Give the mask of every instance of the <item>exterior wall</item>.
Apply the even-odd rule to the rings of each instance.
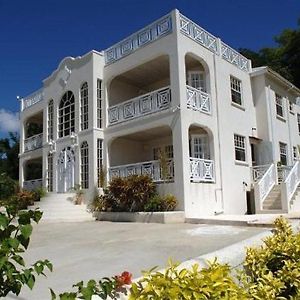
[[[47,106],[50,99],[54,100],[54,142],[57,148],[53,158],[54,164],[54,192],[57,192],[57,161],[59,154],[65,147],[73,145],[75,156],[75,183],[80,183],[80,148],[83,141],[87,141],[89,148],[89,188],[86,192],[86,200],[92,199],[98,179],[97,168],[97,139],[103,139],[103,165],[108,171],[108,167],[153,160],[153,147],[172,144],[174,153],[174,183],[159,184],[158,188],[162,193],[171,192],[179,199],[178,209],[184,210],[187,217],[191,218],[221,213],[230,214],[244,214],[247,210],[246,192],[251,189],[251,139],[257,138],[257,164],[264,164],[279,160],[279,141],[288,144],[289,154],[289,163],[292,164],[292,147],[300,144],[296,113],[300,113],[300,107],[295,105],[293,114],[288,111],[288,100],[295,102],[295,94],[265,74],[252,76],[250,63],[246,70],[228,61],[220,52],[223,45],[220,39],[215,39],[219,50],[213,51],[182,32],[181,16],[176,9],[171,13],[172,31],[168,34],[137,49],[127,56],[105,65],[103,54],[93,51],[82,57],[64,59],[54,73],[44,81],[44,100],[23,111],[21,117],[20,183],[24,181],[23,165],[28,160],[39,157],[43,159],[43,180],[46,187],[47,167],[47,155],[51,149],[47,136],[48,113]],[[145,87],[145,93],[169,85],[171,90],[171,106],[167,109],[113,125],[108,125],[108,108],[141,94],[141,89],[128,81],[122,79],[122,74],[162,56],[168,56],[169,76],[160,78]],[[214,163],[215,181],[210,183],[191,182],[190,175],[190,141],[192,132],[206,132],[209,138],[210,158]],[[186,80],[187,76],[187,57],[199,63],[199,68],[204,70],[206,77],[206,85],[211,103],[211,113],[205,113],[188,108]],[[75,127],[76,143],[70,137],[58,138],[58,105],[64,93],[69,90],[75,95]],[[24,153],[24,126],[26,119],[43,111],[43,148]],[[89,129],[80,131],[80,88],[83,82],[88,82],[89,92]],[[235,161],[234,134],[245,136],[246,146],[246,162]],[[231,100],[230,75],[242,81],[242,105],[233,104]],[[97,126],[97,79],[102,80],[102,129]],[[286,120],[276,118],[275,92],[284,96]],[[159,135],[152,133],[159,128],[168,128],[168,133]],[[132,135],[141,137],[133,139]]]

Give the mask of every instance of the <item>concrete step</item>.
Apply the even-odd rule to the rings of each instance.
[[[87,206],[83,204],[79,205],[75,205],[73,201],[75,194],[71,193],[63,194],[56,194],[52,193],[52,194],[46,196],[41,199],[41,201],[37,202],[32,206],[28,208],[33,209],[39,208],[43,213],[42,221],[61,222],[69,222],[90,221],[94,221],[92,214],[87,211]]]

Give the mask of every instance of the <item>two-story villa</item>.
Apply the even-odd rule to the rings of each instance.
[[[225,43],[184,16],[177,9],[100,53],[94,50],[81,57],[66,57],[49,77],[43,80],[42,89],[21,100],[20,186],[29,189],[43,185],[50,193],[66,193],[78,183],[85,191],[87,201],[91,199],[99,181],[100,170],[107,170],[108,180],[114,176],[126,176],[132,174],[149,174],[159,187],[172,193],[179,199],[178,209],[183,210],[189,218],[220,213],[231,214],[245,214],[255,201],[255,212],[280,211],[289,211],[297,208],[297,188],[300,181],[300,166],[297,159],[300,142],[300,108],[297,104],[300,94],[300,90],[268,67],[252,68],[251,62]],[[163,178],[159,157],[162,150],[168,158],[168,179]]]

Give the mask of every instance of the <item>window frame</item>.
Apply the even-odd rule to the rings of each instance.
[[[282,142],[279,142],[279,152],[281,165],[285,165],[285,167],[288,163],[288,153],[287,144]],[[285,157],[285,163],[284,163],[282,158]],[[284,150],[284,152],[281,151]]]
[[[62,137],[70,136],[74,131],[75,133],[75,97],[73,92],[71,91],[66,91],[63,95],[60,102],[58,109],[58,132],[59,138],[64,138]]]
[[[279,95],[281,94],[275,93],[275,99],[276,113],[276,117],[278,117],[280,119],[285,119],[284,105],[283,96]],[[281,110],[281,114],[279,113],[279,109]]]
[[[103,105],[103,84],[102,80],[98,78],[97,81],[97,104],[96,102],[97,108],[97,128],[102,128],[103,124],[103,115],[102,111]]]
[[[48,142],[49,142],[54,139],[54,102],[52,98],[51,100],[49,100],[47,108],[47,123],[48,127],[47,134],[47,138]]]
[[[163,144],[163,145],[156,147],[155,145],[152,149],[152,154],[153,160],[159,160],[160,158],[160,152],[163,150],[165,152],[167,160],[168,159],[173,159],[174,157],[174,149],[173,144]]]
[[[89,111],[89,91],[88,84],[89,83],[85,82],[81,85],[80,92],[80,127],[81,131],[86,130],[88,129],[89,125],[89,115],[88,117]]]
[[[100,188],[100,171],[102,167],[103,169],[103,139],[99,138],[97,140],[97,180],[98,178],[97,183],[98,188]]]
[[[298,131],[299,136],[300,134],[300,115],[298,112],[297,115],[297,119]]]
[[[187,72],[187,85],[200,91],[207,93],[206,80],[205,71],[199,70],[192,70]],[[198,75],[200,76],[199,83],[199,87],[197,87],[193,86],[193,82],[192,77],[194,75]],[[201,83],[202,81],[202,85]]]
[[[81,144],[80,149],[80,183],[81,189],[88,189],[89,187],[89,147],[87,141],[83,141]]]
[[[53,153],[51,153],[49,152],[47,156],[47,191],[49,192],[53,192],[53,160]]]
[[[241,107],[242,108],[244,107],[243,94],[242,80],[241,80],[236,77],[232,75],[230,75],[230,85],[231,99],[231,103],[235,106]],[[238,102],[233,98],[239,95],[239,98],[240,102]]]
[[[239,163],[247,163],[247,146],[246,137],[239,134],[234,134],[234,153],[235,161]],[[243,153],[244,151],[244,160],[238,159],[238,157],[237,153],[241,153],[239,152]],[[244,145],[242,146],[237,143],[241,143]],[[242,141],[237,139],[239,139],[242,138]]]

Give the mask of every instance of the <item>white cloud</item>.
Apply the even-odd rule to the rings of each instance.
[[[19,115],[18,113],[14,113],[10,111],[4,109],[0,109],[0,132],[6,133],[11,132],[18,132],[19,130],[20,123],[19,119]]]

